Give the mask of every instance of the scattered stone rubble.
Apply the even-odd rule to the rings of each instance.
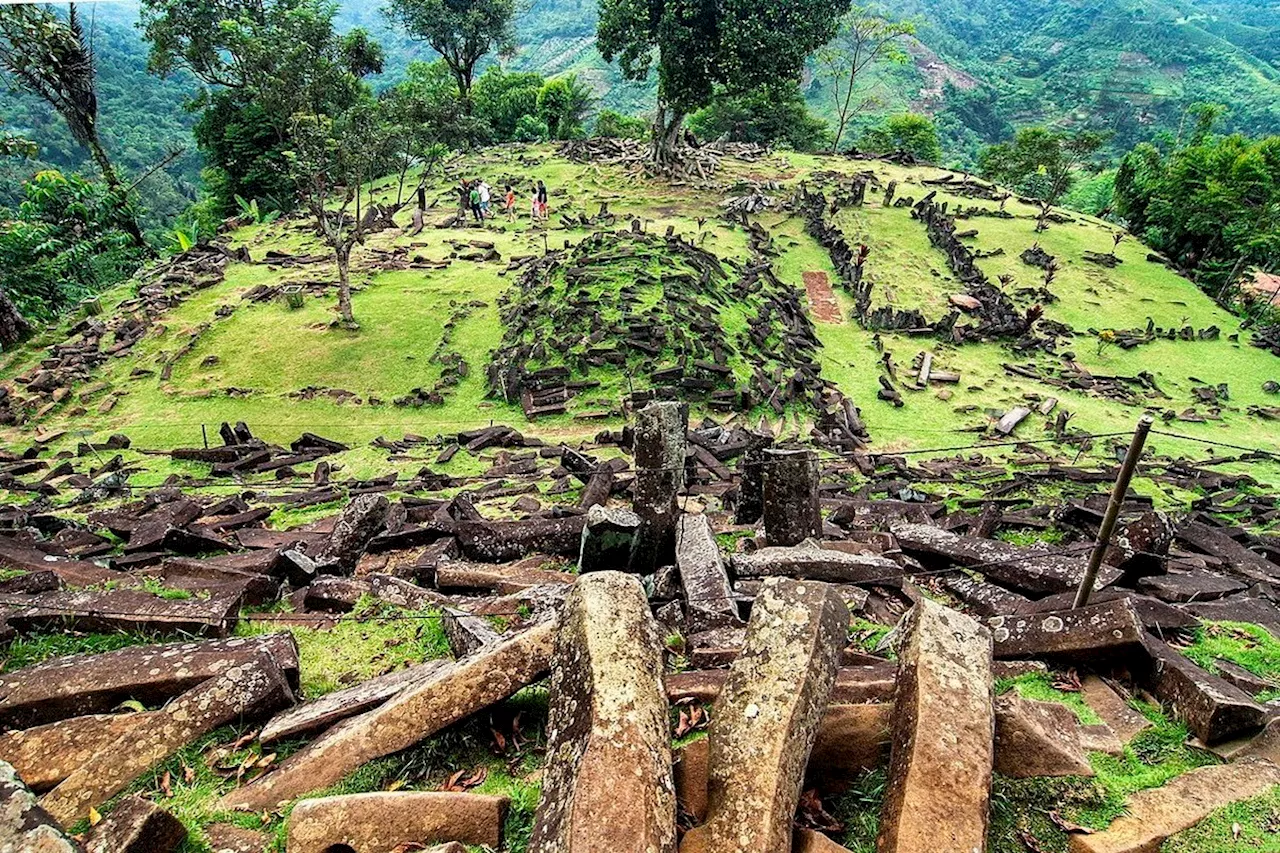
[[[417,436],[373,443],[393,455],[430,450],[442,464],[462,452],[492,463],[479,482],[422,468],[412,479],[338,480],[339,443],[308,433],[285,449],[257,439],[245,424],[223,425],[220,446],[173,450],[173,458],[209,466],[209,474],[136,491],[122,477],[111,494],[97,490],[115,471],[85,471],[90,455],[66,457],[51,478],[39,447],[7,464],[9,483],[33,491],[33,502],[0,511],[0,601],[7,636],[113,629],[201,639],[56,659],[0,676],[0,758],[10,774],[0,788],[0,839],[44,835],[55,849],[78,849],[65,832],[189,744],[228,722],[251,724],[264,747],[302,737],[304,746],[228,791],[218,807],[273,813],[376,760],[421,743],[549,676],[551,688],[543,796],[534,820],[533,850],[838,850],[813,811],[869,768],[888,768],[879,845],[882,850],[982,849],[993,772],[1014,776],[1089,775],[1088,751],[1116,751],[1143,729],[1120,695],[1141,692],[1185,722],[1199,745],[1232,760],[1133,798],[1129,815],[1105,831],[1071,839],[1080,853],[1145,850],[1219,806],[1269,789],[1277,780],[1271,706],[1256,698],[1271,685],[1225,663],[1212,674],[1177,651],[1180,640],[1204,618],[1246,619],[1280,633],[1280,542],[1244,529],[1276,522],[1280,509],[1251,493],[1252,479],[1205,464],[1148,456],[1141,475],[1203,495],[1193,513],[1171,518],[1131,495],[1087,607],[1071,608],[1115,470],[1076,468],[1028,446],[1014,453],[1015,480],[980,454],[918,462],[851,447],[838,465],[806,446],[737,423],[690,425],[684,404],[658,400],[639,410],[632,426],[577,447],[549,446],[502,424],[432,440]],[[345,613],[365,597],[412,609],[438,609],[455,659],[424,661],[315,698],[300,696],[298,651],[288,633],[228,638],[244,606],[287,600],[300,612]],[[393,850],[402,844],[501,844],[506,801],[459,791],[397,791],[307,800],[289,816],[290,851]],[[1074,673],[1104,725],[1083,726],[1060,706],[992,694],[997,676],[1048,669]],[[86,849],[130,849],[139,833],[179,838],[162,805],[142,799],[118,805],[84,842]],[[288,532],[266,526],[273,508],[345,501],[331,517]],[[952,511],[913,489],[913,483],[987,482],[986,494]],[[897,628],[876,655],[849,641],[849,614]],[[670,750],[670,707],[708,727],[708,738]],[[1073,496],[1054,508],[1012,494],[1043,480],[1070,486]],[[1066,538],[1055,547],[1014,545],[999,534],[1055,528]],[[51,495],[87,495],[83,521],[50,508]],[[208,496],[204,485],[239,484],[234,496]],[[839,475],[851,465],[868,481],[854,488]],[[581,486],[578,501],[543,501]],[[497,519],[487,508],[501,499],[512,511]],[[817,445],[841,439],[818,424]],[[272,489],[242,481],[277,476]],[[185,596],[154,595],[156,582]]]

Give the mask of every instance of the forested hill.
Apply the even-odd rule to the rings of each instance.
[[[1265,0],[888,0],[882,11],[918,21],[918,39],[910,47],[910,64],[878,70],[878,113],[919,110],[936,116],[947,162],[970,165],[980,145],[1006,138],[1014,127],[1033,122],[1112,130],[1111,150],[1118,153],[1162,131],[1176,134],[1186,106],[1203,100],[1228,106],[1220,128],[1260,134],[1280,132],[1280,7]],[[193,149],[188,132],[194,119],[182,106],[196,88],[189,80],[160,80],[145,73],[147,47],[135,27],[137,3],[90,3],[106,144],[130,174],[144,171],[177,144]],[[650,87],[626,82],[594,50],[597,0],[535,0],[517,24],[519,48],[509,65],[546,74],[579,73],[600,94],[601,104],[635,115],[652,107]],[[41,141],[42,151],[38,166],[81,167],[83,156],[57,117],[29,95],[6,91],[0,105],[0,121]],[[377,2],[344,0],[339,22],[342,28],[368,27],[388,51],[387,72],[373,82],[381,88],[396,81],[412,58],[429,58],[429,50],[389,28]],[[199,160],[191,153],[148,181],[145,194],[157,220],[172,219],[196,193]],[[0,204],[12,201],[19,171],[30,174],[32,163],[1,165]],[[805,96],[818,115],[830,114],[829,96],[818,78],[804,83]],[[877,118],[869,112],[855,121],[855,130]]]

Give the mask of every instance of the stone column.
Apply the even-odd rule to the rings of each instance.
[[[634,511],[642,519],[632,556],[631,571],[641,574],[651,574],[657,566],[671,563],[674,559],[676,520],[678,515],[677,496],[684,486],[688,410],[685,404],[667,401],[650,403],[638,412],[634,432],[634,461],[636,468]]]
[[[770,545],[789,546],[798,544],[806,539],[821,536],[821,519],[819,511],[818,471],[817,460],[811,450],[764,450],[763,509],[766,542]]]
[[[765,435],[753,436],[752,442],[743,455],[741,466],[737,500],[735,510],[735,524],[746,525],[754,524],[760,520],[763,510],[763,478],[765,451],[772,446],[772,438]]]
[[[617,572],[597,572],[580,579],[566,598],[552,656],[547,761],[542,792],[529,849],[530,853],[676,853],[675,801],[667,703],[662,684],[662,655],[657,628],[638,577]]]

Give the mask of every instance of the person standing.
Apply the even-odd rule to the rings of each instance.
[[[515,222],[516,218],[516,194],[512,186],[509,184],[505,186],[505,197],[504,195],[505,210],[509,222]]]
[[[542,180],[537,180],[537,191],[538,203],[541,217],[545,222],[548,218],[549,213],[548,200],[548,194],[546,186]]]
[[[531,190],[530,196],[531,214],[531,222],[536,225],[540,220],[540,207],[539,194],[536,185]]]
[[[480,180],[478,189],[481,213],[482,220],[492,217],[491,210],[492,190],[489,184],[483,180]]]
[[[469,201],[470,209],[476,224],[483,224],[479,187],[477,182],[472,182],[469,194]]]

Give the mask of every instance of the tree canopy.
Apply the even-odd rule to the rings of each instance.
[[[517,0],[389,0],[385,10],[388,16],[412,37],[424,41],[442,57],[454,74],[459,90],[465,103],[469,101],[477,65],[489,53],[510,51],[514,42],[513,20],[519,8]]]

